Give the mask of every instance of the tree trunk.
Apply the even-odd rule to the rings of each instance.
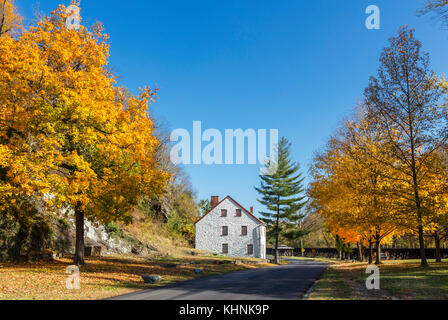
[[[418,220],[418,231],[420,251],[421,263],[422,268],[428,266],[425,249],[423,227],[423,220],[422,216],[421,203],[419,191],[419,186],[417,172],[417,168],[415,154],[416,149],[415,145],[414,130],[411,119],[411,114],[409,111],[409,129],[411,146],[411,156],[412,154],[411,166],[413,178],[414,198],[416,207],[416,211]],[[408,95],[408,106],[410,106],[410,98]],[[409,90],[409,81],[407,84]]]
[[[381,246],[380,241],[381,241],[379,237],[380,236],[377,236],[376,243],[376,259],[375,263],[376,265],[380,265],[381,263]]]
[[[414,189],[415,201],[417,213],[418,222],[419,226],[418,231],[419,244],[420,248],[421,266],[427,268],[428,264],[426,256],[424,238],[423,225],[423,221],[421,209],[421,204],[419,192],[418,187],[417,177],[416,173],[414,157],[413,160],[413,171]]]
[[[361,242],[357,242],[358,254],[358,259],[361,263],[362,262],[364,261],[363,252],[362,244],[359,243]]]
[[[372,264],[373,262],[373,251],[372,240],[370,237],[369,242],[369,264]]]
[[[279,264],[278,250],[279,240],[279,227],[280,211],[279,204],[276,206],[278,207],[276,221],[276,233],[275,248],[274,264]],[[278,196],[278,204],[280,200]]]
[[[363,244],[363,242],[361,242],[360,245],[361,248],[362,262],[364,262],[366,257],[365,254],[365,248]]]
[[[80,206],[76,206],[75,211],[75,216],[76,234],[75,249],[74,264],[79,266],[83,266],[85,264],[84,257],[84,212],[85,211],[81,210]]]
[[[5,10],[6,0],[3,1],[2,12],[2,16],[0,24],[0,37],[2,36],[4,24],[5,24],[5,14],[6,16]]]
[[[427,267],[428,265],[427,259],[426,256],[426,252],[424,242],[424,237],[423,228],[421,225],[418,230],[419,238],[420,252],[421,262],[421,266],[423,267]]]
[[[435,254],[436,262],[442,262],[442,260],[440,246],[441,241],[439,236],[438,232],[435,232],[434,238],[435,242]]]

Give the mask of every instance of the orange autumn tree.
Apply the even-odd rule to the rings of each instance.
[[[20,103],[27,120],[23,129],[31,137],[33,157],[39,158],[41,162],[24,164],[38,173],[32,179],[24,174],[22,182],[26,184],[27,180],[44,185],[37,189],[46,194],[42,197],[48,208],[69,208],[74,210],[76,229],[75,264],[84,265],[84,219],[106,223],[112,221],[122,221],[128,224],[132,219],[131,210],[142,196],[160,196],[163,192],[170,175],[160,169],[155,158],[155,149],[159,143],[153,134],[153,123],[148,114],[148,105],[155,100],[156,91],[145,88],[138,97],[131,95],[117,85],[114,77],[107,69],[109,53],[107,37],[98,23],[90,29],[82,26],[78,31],[65,28],[66,8],[62,5],[48,17],[44,17],[37,25],[24,32],[17,42],[27,48],[25,56],[30,55],[29,59],[36,59],[34,69],[23,71],[29,77],[35,77],[30,81],[21,83],[28,92],[19,102],[15,93],[8,97],[12,104],[11,111]],[[19,82],[22,78],[15,67],[3,76]],[[8,163],[17,163],[13,156]]]
[[[367,241],[372,249],[372,241],[377,245],[376,263],[380,264],[380,247],[381,243],[397,233],[399,229],[394,222],[395,214],[393,210],[393,204],[389,198],[385,196],[385,192],[389,186],[385,177],[388,169],[371,160],[364,148],[368,148],[370,152],[379,154],[385,146],[381,144],[381,134],[371,130],[362,108],[354,121],[346,121],[344,125],[335,136],[331,138],[325,151],[317,155],[311,168],[313,179],[310,190],[310,196],[325,217],[333,232],[346,241],[360,245]]]
[[[309,195],[318,213],[324,216],[326,222],[330,229],[332,234],[336,236],[336,246],[341,256],[347,245],[358,243],[363,239],[361,235],[366,229],[362,221],[365,214],[359,206],[356,198],[350,185],[340,178],[345,165],[342,156],[334,145],[336,141],[334,138],[330,140],[327,150],[315,156],[314,161],[310,170],[313,178],[309,191]]]
[[[358,248],[359,259],[361,262],[363,258],[361,245],[363,240],[359,233],[353,229],[349,229],[339,228],[337,223],[335,224],[329,222],[331,233],[335,236],[335,240],[336,248],[338,251],[341,259],[343,260],[347,258],[347,253],[351,254],[353,247],[351,246],[355,243]]]
[[[349,158],[353,161],[352,166],[354,178],[352,186],[358,193],[359,205],[367,215],[365,218],[365,230],[361,233],[364,239],[369,242],[370,252],[372,251],[372,239],[376,245],[376,264],[380,264],[380,247],[382,243],[390,240],[393,236],[397,236],[405,231],[404,226],[399,223],[398,209],[401,204],[396,198],[391,195],[397,187],[403,184],[403,181],[397,179],[391,182],[390,178],[393,174],[391,169],[387,164],[391,162],[389,156],[386,151],[391,147],[387,140],[383,131],[372,124],[369,112],[364,105],[360,105],[354,119],[345,123],[346,130],[343,131],[342,146]]]

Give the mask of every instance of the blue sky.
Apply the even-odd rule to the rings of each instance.
[[[443,31],[428,17],[416,17],[416,11],[422,6],[423,0],[260,0],[154,1],[82,0],[81,5],[84,26],[101,20],[110,36],[112,69],[119,77],[119,83],[137,93],[140,86],[148,85],[160,87],[159,100],[151,108],[151,115],[169,122],[171,129],[184,128],[192,131],[192,121],[201,120],[203,128],[232,129],[279,129],[280,136],[286,136],[293,144],[292,155],[301,165],[305,176],[314,152],[322,147],[344,117],[349,115],[360,99],[370,76],[376,73],[380,53],[390,37],[396,35],[399,26],[407,24],[416,29],[416,35],[430,54],[433,68],[437,73],[448,72],[448,30]],[[257,194],[253,187],[259,184],[258,165],[228,166],[191,166],[186,167],[199,198],[208,198],[212,195],[225,196],[229,194],[246,207],[254,206],[257,212],[262,207],[256,202]],[[33,18],[33,12],[38,10],[46,15],[60,3],[68,5],[70,0],[15,0],[29,23]],[[381,30],[369,30],[365,29],[366,7],[373,4],[381,8]]]

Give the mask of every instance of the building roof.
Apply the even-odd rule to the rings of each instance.
[[[194,223],[196,224],[200,221],[206,216],[210,213],[223,202],[227,199],[231,200],[232,201],[238,206],[247,214],[254,219],[259,223],[264,225],[264,222],[259,219],[246,209],[230,196],[227,196],[219,202],[215,207],[210,210]]]

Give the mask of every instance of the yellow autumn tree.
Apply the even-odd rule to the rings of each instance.
[[[74,262],[79,265],[84,264],[84,218],[105,223],[119,220],[127,223],[131,221],[131,210],[142,196],[160,196],[163,192],[170,175],[161,170],[155,158],[155,149],[159,143],[153,133],[153,122],[148,113],[148,106],[156,99],[156,90],[146,88],[136,97],[117,85],[115,78],[108,70],[109,44],[100,24],[96,24],[90,29],[82,26],[77,30],[67,29],[65,25],[67,15],[65,6],[61,6],[48,17],[44,17],[37,25],[23,31],[18,41],[11,39],[1,41],[8,55],[1,55],[0,63],[6,66],[6,70],[1,67],[0,76],[7,81],[1,91],[7,112],[4,117],[17,118],[16,124],[24,135],[21,147],[28,150],[24,153],[32,159],[24,162],[11,150],[2,150],[2,157],[9,167],[16,166],[20,175],[14,175],[18,185],[31,187],[27,195],[44,200],[47,209],[65,208],[74,210],[76,225],[76,249]]]
[[[385,193],[389,186],[385,177],[387,173],[387,168],[372,160],[368,154],[381,153],[381,134],[372,130],[365,116],[365,110],[361,109],[355,120],[345,122],[343,127],[330,140],[326,151],[316,156],[311,171],[314,179],[311,185],[310,192],[311,197],[325,215],[330,226],[339,237],[347,242],[362,244],[367,241],[372,249],[372,243],[376,242],[377,254],[376,264],[380,264],[380,245],[399,230],[394,221],[393,205]]]
[[[375,122],[377,127],[383,131],[390,147],[386,150],[390,159],[389,167],[393,168],[394,174],[403,182],[402,197],[409,207],[407,221],[415,220],[411,223],[417,226],[421,261],[421,266],[427,266],[424,236],[426,208],[423,207],[421,196],[422,183],[431,167],[427,161],[432,153],[446,145],[446,133],[447,125],[446,108],[439,107],[439,103],[442,97],[442,89],[436,80],[435,73],[430,69],[429,55],[422,50],[422,43],[415,38],[413,29],[406,26],[400,28],[397,36],[391,38],[389,46],[383,49],[380,60],[380,66],[376,77],[371,77],[369,85],[365,90],[364,99]],[[413,202],[407,201],[412,198]]]
[[[37,45],[26,41],[16,31],[20,30],[21,17],[17,15],[15,8],[12,1],[0,1],[0,19],[3,30],[0,34],[0,227],[2,231],[0,235],[1,248],[0,259],[19,258],[33,249],[34,243],[26,234],[31,235],[30,230],[39,225],[46,226],[45,215],[37,212],[36,208],[41,206],[36,203],[36,199],[48,200],[46,196],[57,180],[55,175],[51,174],[57,167],[51,162],[54,152],[53,141],[49,138],[42,139],[43,133],[36,124],[35,118],[37,114],[44,111],[45,107],[39,99],[40,92],[46,89],[45,79],[49,75],[46,63],[41,57]],[[32,234],[41,234],[40,230]]]
[[[17,9],[14,4],[14,0],[0,0],[0,37],[3,35],[13,35],[17,31],[21,29],[22,21],[22,17],[17,13]]]
[[[11,21],[21,19],[13,16],[15,11],[10,2],[5,1],[3,5],[3,14],[0,18],[4,21],[4,31],[0,36],[0,175],[0,210],[6,210],[20,200],[33,195],[43,197],[42,190],[48,188],[47,177],[43,172],[49,172],[52,167],[45,161],[50,155],[52,148],[47,149],[48,144],[42,142],[38,145],[39,129],[34,125],[36,112],[41,108],[36,97],[44,86],[36,86],[49,74],[45,62],[41,58],[35,44],[29,43],[21,39],[13,39],[9,33]]]
[[[433,213],[433,218],[428,227],[427,234],[434,239],[436,262],[442,262],[441,247],[441,241],[448,239],[448,151],[446,145],[430,156],[433,169],[426,180],[427,184],[425,195],[430,201],[425,201],[426,206],[432,208]],[[448,94],[448,82],[446,78],[441,78],[439,82],[444,93]],[[448,100],[443,102],[447,104]]]
[[[428,173],[422,181],[422,205],[425,209],[424,222],[424,227],[425,235],[433,239],[435,246],[435,254],[436,262],[442,262],[441,247],[441,242],[448,237],[448,155],[446,149],[442,149],[428,155],[428,159],[424,164],[430,166],[430,168],[424,170]]]

